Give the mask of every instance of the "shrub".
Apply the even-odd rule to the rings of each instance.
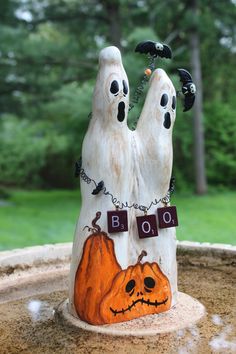
[[[206,117],[205,130],[206,156],[207,173],[209,184],[226,186],[235,188],[236,176],[236,112],[234,106],[226,103],[218,102],[212,102],[205,105],[205,113]]]
[[[45,122],[40,122],[32,123],[25,119],[21,120],[14,116],[6,115],[1,119],[0,146],[0,184],[6,186],[23,186],[27,188],[47,186],[48,187],[54,187],[73,186],[73,172],[69,157],[70,145],[70,139],[65,135],[58,135],[51,125]]]

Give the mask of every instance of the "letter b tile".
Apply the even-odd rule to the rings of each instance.
[[[108,233],[123,232],[128,231],[128,226],[127,211],[125,210],[121,210],[117,211],[108,211],[107,213],[108,229]]]

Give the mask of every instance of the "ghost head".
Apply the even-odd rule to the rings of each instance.
[[[174,87],[171,81],[163,69],[158,69],[154,71],[154,72],[150,81],[150,85],[145,102],[138,125],[138,129],[143,130],[145,126],[150,126],[151,130],[155,129],[155,133],[157,133],[157,128],[159,134],[172,130],[175,119],[176,113],[176,92]]]
[[[99,71],[94,92],[93,103],[93,115],[94,119],[98,119],[103,121],[103,123],[115,125],[126,124],[129,104],[129,88],[128,79],[122,64],[121,54],[118,48],[111,46],[113,47],[108,47],[102,50],[99,57]]]

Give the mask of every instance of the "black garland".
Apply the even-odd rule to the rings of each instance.
[[[137,104],[139,100],[142,95],[145,88],[145,86],[149,80],[150,76],[145,73],[140,83],[136,89],[134,93],[134,95],[129,106],[129,113],[135,105],[136,104]],[[155,68],[155,63],[156,57],[152,56],[149,57],[149,62],[148,69],[150,69],[152,73],[153,72]],[[132,126],[132,130],[135,130],[139,118],[136,118]]]
[[[148,75],[145,73],[140,83],[136,89],[134,93],[133,99],[132,99],[130,104],[129,107],[129,111],[132,110],[132,109],[137,102],[138,104],[139,99],[143,92],[146,84],[149,81],[150,75]],[[152,56],[150,57],[149,58],[149,62],[148,69],[152,70],[150,71],[152,72],[155,68],[155,63],[156,57]]]
[[[81,181],[82,180],[88,184],[94,183],[95,188],[92,192],[93,196],[101,192],[102,191],[104,195],[109,195],[114,206],[116,206],[118,209],[122,209],[127,208],[129,209],[133,208],[140,211],[147,212],[151,207],[156,205],[160,203],[160,202],[166,205],[169,203],[171,199],[171,195],[173,194],[175,187],[175,178],[173,177],[171,178],[169,188],[165,197],[159,199],[155,199],[150,203],[148,207],[136,203],[128,204],[128,202],[122,202],[120,201],[109,191],[106,188],[103,181],[101,181],[98,183],[93,179],[88,176],[85,171],[82,167],[82,158],[80,158],[78,162],[75,163],[75,177],[81,177]]]

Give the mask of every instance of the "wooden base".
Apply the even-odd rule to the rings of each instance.
[[[55,315],[57,320],[67,326],[70,325],[84,330],[116,336],[149,336],[176,331],[193,325],[201,319],[206,313],[205,307],[197,300],[186,294],[179,292],[178,295],[178,303],[168,311],[160,314],[144,316],[138,319],[111,325],[93,326],[71,315],[68,310],[68,299],[61,303],[56,310]]]

